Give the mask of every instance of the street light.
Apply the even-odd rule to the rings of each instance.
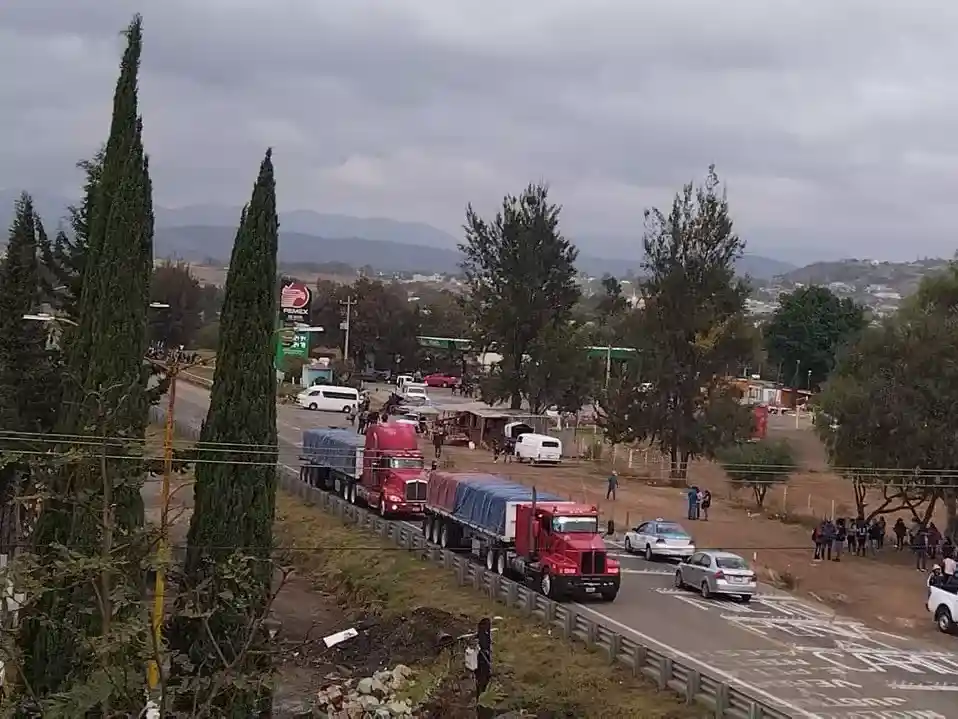
[[[48,313],[32,313],[30,314],[24,314],[21,319],[28,321],[59,323],[67,324],[73,326],[78,326],[78,323],[68,318],[60,316],[56,316]]]

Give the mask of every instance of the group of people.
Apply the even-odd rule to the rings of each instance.
[[[815,528],[812,533],[815,560],[840,561],[844,553],[860,556],[875,555],[886,546],[887,526],[884,516],[868,520],[860,516],[855,519],[846,518],[824,519]],[[951,570],[950,574],[954,574],[956,547],[950,538],[944,537],[933,522],[926,526],[916,519],[910,527],[899,517],[891,529],[896,551],[911,550],[915,557],[915,566],[918,571],[926,572],[929,560],[942,559]]]
[[[815,549],[814,559],[819,560],[840,561],[842,554],[846,552],[859,556],[864,556],[870,552],[874,556],[884,545],[886,533],[886,525],[884,517],[867,521],[863,516],[856,519],[845,518],[823,519],[812,533],[812,539]]]
[[[949,575],[953,575],[955,571],[956,547],[951,538],[943,535],[934,522],[930,522],[927,526],[916,519],[909,526],[899,517],[892,529],[896,540],[896,550],[901,551],[908,547],[914,553],[916,564],[916,569],[923,572],[927,570],[928,561],[940,559],[950,568]]]
[[[703,489],[693,485],[687,489],[688,519],[692,521],[701,520],[708,521],[710,508],[712,500],[711,492],[707,489]]]

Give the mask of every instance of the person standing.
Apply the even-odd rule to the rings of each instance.
[[[435,458],[438,459],[442,457],[442,448],[445,437],[445,432],[441,426],[437,426],[434,430],[432,439],[435,452]]]
[[[700,504],[701,512],[701,517],[703,521],[708,521],[709,510],[711,505],[712,498],[710,490],[706,489],[701,492],[701,500]]]
[[[953,578],[955,575],[958,568],[958,564],[952,555],[947,555],[942,562],[942,571],[946,578]]]
[[[688,510],[688,520],[696,520],[699,514],[698,495],[698,487],[694,486],[689,488],[687,492]]]
[[[905,544],[905,538],[908,532],[907,528],[902,518],[900,516],[893,526],[892,531],[896,538],[895,545],[896,551],[902,551]]]
[[[916,563],[916,570],[922,572],[927,572],[928,544],[928,536],[927,532],[924,528],[920,528],[913,534],[912,543],[912,548],[915,555]]]
[[[617,472],[613,469],[607,480],[607,487],[606,500],[610,500],[615,501],[618,482]]]

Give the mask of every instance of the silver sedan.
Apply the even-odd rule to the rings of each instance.
[[[675,587],[680,588],[691,588],[700,591],[705,600],[714,595],[734,596],[746,604],[758,590],[756,575],[742,557],[732,553],[720,551],[698,551],[678,565],[674,579]]]

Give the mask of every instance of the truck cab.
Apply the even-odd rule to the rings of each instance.
[[[958,634],[958,578],[953,576],[949,577],[931,576],[928,581],[928,594],[926,606],[928,610],[933,616],[938,629],[943,633],[950,634]]]
[[[418,446],[416,428],[410,424],[397,422],[375,423],[366,430],[361,480],[362,492],[367,503],[385,517],[396,515],[421,515],[426,497],[427,478],[424,469],[424,458]]]
[[[540,589],[546,596],[555,599],[574,594],[598,596],[607,601],[613,601],[621,584],[619,561],[610,558],[599,530],[597,507],[571,502],[520,503],[516,508],[515,552],[521,560],[538,566]]]

